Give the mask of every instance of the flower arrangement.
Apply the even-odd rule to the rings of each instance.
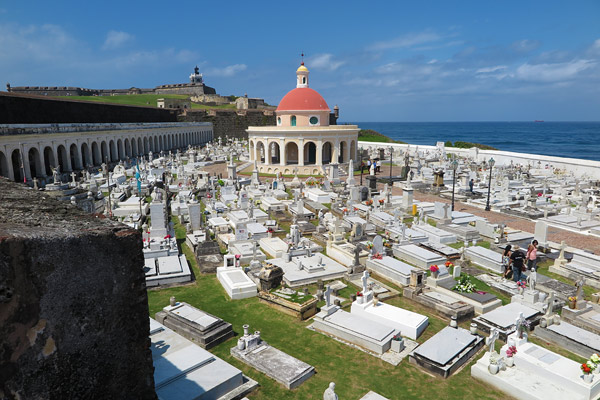
[[[400,334],[396,334],[393,338],[392,340],[397,341],[401,341],[402,339],[401,335]]]
[[[370,200],[365,201],[365,205],[370,206],[373,204],[373,200],[372,199],[368,199]]]
[[[580,369],[581,367],[582,372],[587,375],[588,374],[592,373],[596,367],[595,364],[594,364],[589,361],[588,362],[581,364]]]
[[[590,358],[589,362],[590,361],[596,365],[597,368],[599,363],[600,365],[600,356],[598,354],[594,353]]]
[[[448,268],[452,267],[455,265],[450,261],[446,261],[445,266]]]
[[[476,290],[475,286],[470,280],[469,276],[467,275],[461,275],[458,281],[458,283],[454,288],[457,292],[462,293],[472,293]]]
[[[436,265],[431,265],[429,268],[432,273],[439,272],[439,267]]]
[[[241,258],[241,254],[236,254],[235,257],[236,260],[239,260]]]
[[[274,232],[273,228],[269,227],[267,230],[268,233],[273,233]]]
[[[357,297],[362,297],[363,295],[360,291],[356,293]]]
[[[344,212],[342,213],[348,213],[348,209],[346,208],[345,207],[342,211]]]
[[[570,296],[569,298],[568,296],[568,301],[570,302],[574,302],[578,299],[574,296]]]
[[[374,246],[374,245],[371,241],[367,241],[366,244],[367,249],[369,249],[369,250],[373,248]]]
[[[378,200],[380,205],[383,205],[385,201],[384,199],[380,199]]]
[[[514,346],[509,346],[506,352],[507,357],[513,357],[517,352],[516,346],[512,345]]]
[[[525,289],[527,286],[525,281],[520,280],[520,281],[517,282],[517,287],[520,288]]]
[[[384,257],[379,253],[375,253],[372,258],[375,259],[380,260]]]
[[[357,207],[353,207],[353,209],[355,212],[359,210],[358,209]]]

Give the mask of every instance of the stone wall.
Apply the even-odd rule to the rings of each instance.
[[[159,109],[155,107],[145,107],[109,104],[105,103],[52,98],[41,96],[28,95],[0,92],[0,124],[26,124],[49,123],[113,123],[136,122],[177,122],[177,111],[164,109]]]
[[[225,136],[241,138],[247,138],[246,129],[250,126],[275,126],[276,122],[274,112],[270,110],[188,110],[185,114],[179,116],[180,121],[185,122],[213,122],[214,138],[220,137],[225,138]]]
[[[124,225],[88,215],[66,203],[57,201],[43,194],[0,177],[0,398],[15,399],[49,399],[120,398],[155,399],[152,359],[150,350],[148,309],[140,233]]]

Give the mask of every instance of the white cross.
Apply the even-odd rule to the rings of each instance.
[[[368,290],[367,285],[369,276],[369,272],[364,270],[362,278],[363,288],[363,296],[367,291]]]
[[[331,301],[330,297],[332,292],[330,285],[327,285],[327,288],[325,292],[324,293],[327,307],[331,306]]]

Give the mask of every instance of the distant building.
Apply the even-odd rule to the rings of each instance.
[[[53,86],[17,86],[13,87],[7,82],[6,87],[8,92],[39,95],[46,96],[104,96],[119,95],[142,94],[179,94],[193,96],[205,94],[217,94],[214,88],[206,86],[203,81],[203,75],[199,73],[199,69],[196,65],[192,74],[190,74],[190,83],[170,84],[161,85],[154,88],[149,88],[143,89],[132,87],[128,89],[90,89],[78,87]]]
[[[191,108],[191,103],[189,99],[173,98],[158,98],[157,101],[157,108],[164,108],[177,109],[186,110]]]

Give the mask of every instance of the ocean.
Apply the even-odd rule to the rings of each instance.
[[[439,141],[461,141],[485,144],[504,151],[508,151],[593,160],[600,161],[600,122],[437,122],[433,123],[423,122],[349,122],[357,125],[362,129],[372,129],[391,138],[412,144],[427,145],[434,145]]]

